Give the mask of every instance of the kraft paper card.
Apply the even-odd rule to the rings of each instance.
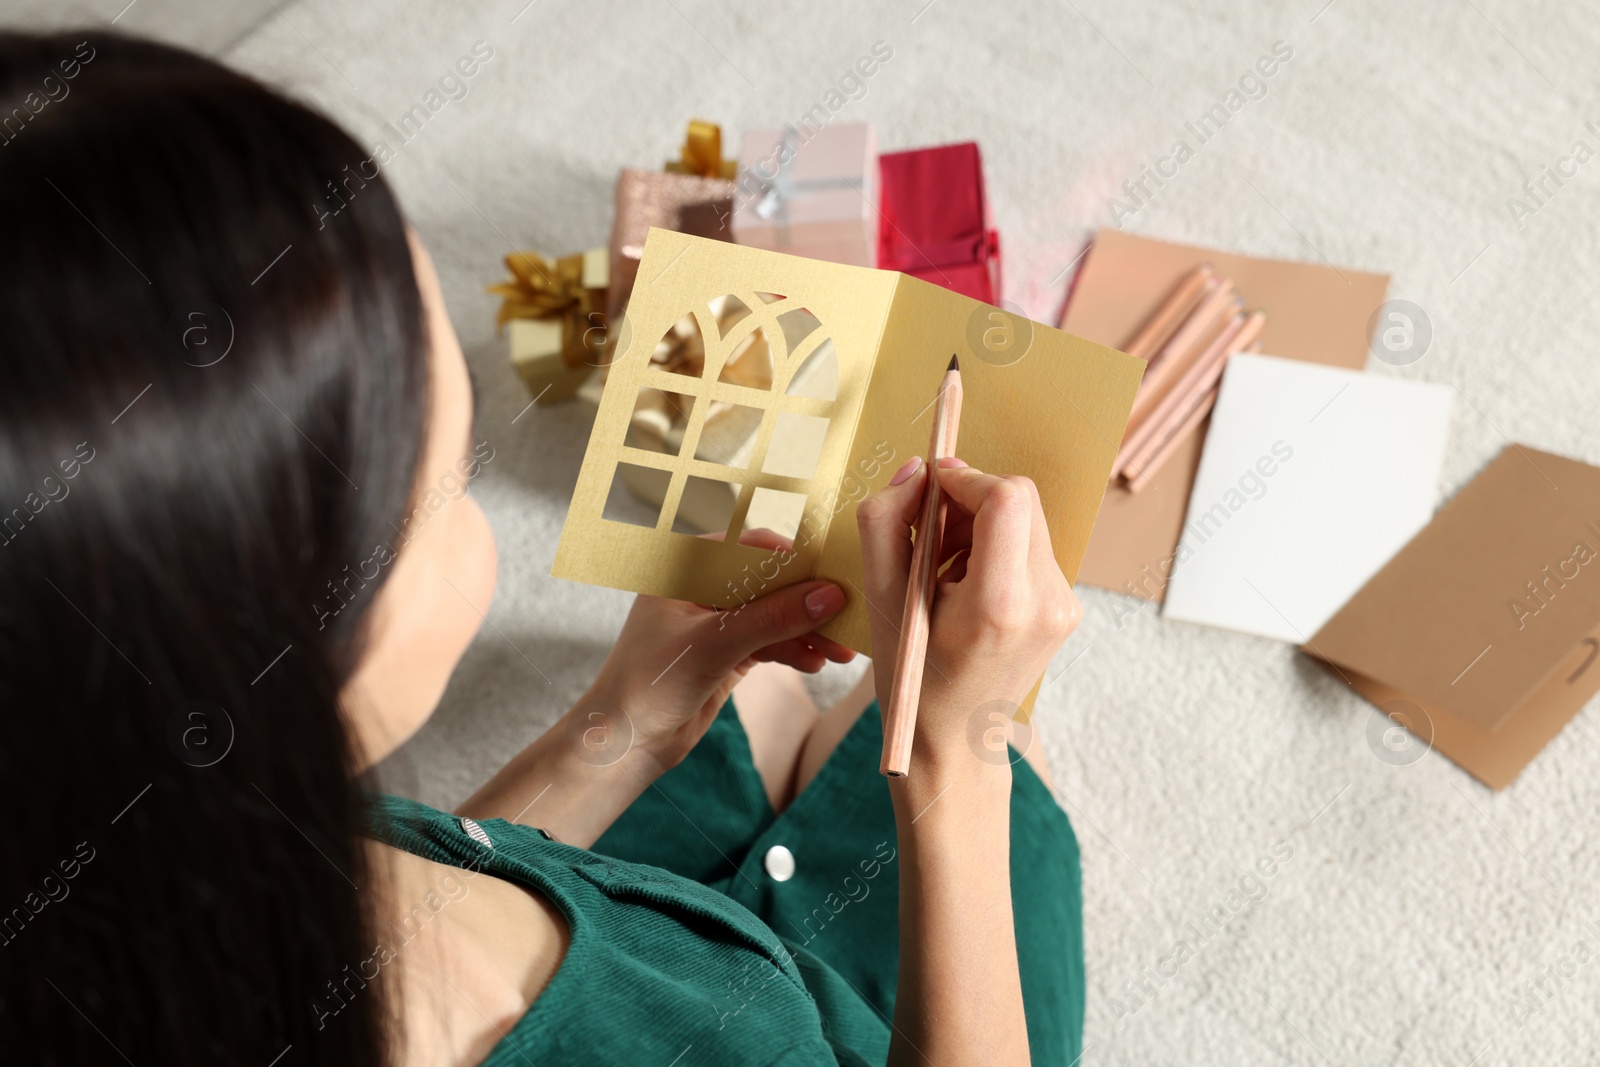
[[[1166,617],[1238,630],[1298,644],[1315,632],[1428,521],[1432,514],[1447,435],[1452,394],[1448,387],[1264,356],[1241,354],[1229,358],[1191,495],[1163,613]]]
[[[1027,475],[1036,481],[1050,527],[1055,557],[1069,579],[1075,578],[1142,370],[1143,362],[903,274],[817,261],[654,229],[649,235],[554,563],[557,576],[736,610],[767,591],[817,576],[839,582],[848,605],[822,632],[861,652],[869,651],[868,611],[881,610],[898,620],[904,605],[866,605],[854,507],[906,460],[927,450],[935,394],[952,353],[960,358],[965,397],[958,454],[981,469]],[[722,542],[697,536],[678,512],[698,482],[723,483],[736,500]],[[751,444],[730,454],[703,443],[703,429],[736,408],[756,418]],[[629,434],[636,408],[660,405],[663,397],[682,415],[681,432],[658,438]],[[692,374],[672,372],[651,358],[660,350],[679,348],[689,334],[705,349]],[[762,526],[794,539],[791,553],[738,544],[741,531]],[[662,503],[648,507],[624,489],[629,477],[656,480]],[[770,374],[752,375],[737,365],[744,359],[771,359]]]
[[[1099,231],[1077,277],[1061,325],[1065,332],[1116,348],[1126,344],[1184,274],[1209,261],[1219,274],[1232,280],[1248,308],[1264,309],[1268,317],[1261,338],[1262,350],[1286,358],[1355,369],[1364,367],[1369,345],[1369,323],[1386,296],[1388,276],[1322,265],[1255,258],[1144,238],[1108,228]],[[1152,482],[1136,494],[1118,486],[1108,489],[1081,571],[1083,582],[1159,602],[1165,594],[1207,425],[1202,423],[1165,463]]]
[[[1303,646],[1302,650],[1317,658],[1373,703],[1390,721],[1375,716],[1370,736],[1399,763],[1413,761],[1432,745],[1490,788],[1505,788],[1600,688],[1600,468],[1521,445],[1509,445]],[[1392,724],[1407,727],[1417,739],[1414,748],[1388,741]]]

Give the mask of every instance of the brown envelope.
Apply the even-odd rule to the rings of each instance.
[[[1246,257],[1140,237],[1105,228],[1098,233],[1077,278],[1061,324],[1061,330],[1115,348],[1126,344],[1184,274],[1206,261],[1234,283],[1247,309],[1264,308],[1268,317],[1260,341],[1266,354],[1355,369],[1365,366],[1371,317],[1384,300],[1389,277],[1327,266]],[[1150,484],[1137,494],[1115,485],[1108,488],[1079,575],[1082,582],[1155,600],[1164,598],[1208,421],[1197,428],[1166,462]]]
[[[1519,445],[1508,446],[1304,646],[1367,698],[1493,789],[1505,787],[1600,687],[1600,494],[1600,468]]]

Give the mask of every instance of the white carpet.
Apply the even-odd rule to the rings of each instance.
[[[1511,439],[1597,462],[1595,337],[1600,335],[1599,162],[1590,162],[1518,227],[1506,202],[1581,139],[1600,149],[1592,73],[1600,39],[1594,7],[1473,0],[1392,6],[1368,0],[1170,4],[1146,12],[1113,0],[1019,3],[907,0],[875,6],[644,0],[610,3],[305,0],[270,18],[230,54],[234,62],[319,104],[365,141],[376,141],[481,39],[495,56],[386,168],[439,265],[450,309],[482,387],[481,430],[498,452],[475,490],[497,529],[502,563],[497,602],[434,720],[390,767],[397,789],[451,805],[577,697],[606,652],[629,598],[546,576],[589,426],[582,406],[530,410],[492,332],[494,301],[484,293],[509,245],[563,253],[605,242],[615,170],[673,155],[687,116],[720,119],[733,132],[804,114],[880,39],[895,53],[839,117],[873,119],[886,150],[977,137],[1004,244],[1007,298],[1051,322],[1086,232],[1112,220],[1108,201],[1283,39],[1294,57],[1127,225],[1143,234],[1393,273],[1392,292],[1427,309],[1436,339],[1418,364],[1377,370],[1458,389],[1441,500]],[[1502,795],[1490,795],[1436,752],[1403,769],[1377,760],[1366,741],[1370,707],[1284,644],[1165,621],[1151,608],[1117,627],[1114,595],[1083,590],[1090,617],[1057,662],[1038,716],[1084,851],[1090,1018],[1085,1064],[1520,1065],[1595,1062],[1600,981],[1600,854],[1591,850],[1600,795],[1600,717],[1591,707]],[[1230,921],[1175,971],[1168,956],[1215,905]],[[1239,886],[1280,839],[1275,876]]]

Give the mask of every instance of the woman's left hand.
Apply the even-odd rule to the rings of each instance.
[[[590,688],[553,727],[514,757],[457,811],[476,818],[504,818],[547,830],[566,843],[589,847],[659,775],[678,764],[704,735],[734,686],[755,663],[774,660],[811,673],[828,661],[847,662],[855,652],[813,631],[844,608],[845,598],[839,587],[827,581],[804,581],[725,610],[648,596],[638,596],[614,647]],[[768,531],[753,531],[740,541],[785,554],[789,544]]]
[[[643,595],[637,597],[614,648],[575,713],[587,705],[591,727],[584,732],[583,743],[598,752],[620,744],[649,759],[647,772],[656,776],[680,762],[705,733],[734,686],[758,662],[776,661],[813,674],[827,662],[849,662],[854,651],[814,631],[843,608],[846,599],[838,585],[821,580],[797,583],[725,610]],[[778,552],[788,551],[788,544],[765,530],[746,534],[742,542]]]

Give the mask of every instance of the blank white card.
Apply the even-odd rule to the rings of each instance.
[[[1164,606],[1167,617],[1303,643],[1431,518],[1448,429],[1451,397],[1449,388],[1274,357],[1240,354],[1228,361],[1194,485]]]

